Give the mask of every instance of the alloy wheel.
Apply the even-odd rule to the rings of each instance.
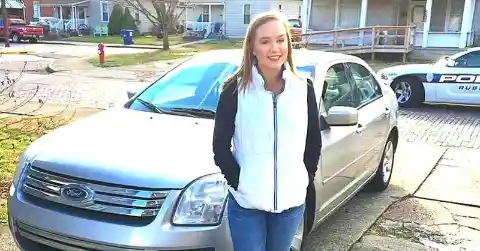
[[[402,80],[395,85],[394,91],[396,95],[397,99],[398,102],[403,104],[404,103],[408,102],[408,101],[411,97],[412,93],[411,86],[408,82]]]

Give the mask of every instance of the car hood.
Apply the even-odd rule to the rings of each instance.
[[[40,168],[67,175],[97,181],[138,187],[179,189],[184,187],[193,180],[202,176],[220,171],[213,161],[213,154],[211,146],[214,120],[135,111],[122,108],[113,108],[61,127],[42,137],[31,145],[35,148],[32,165]]]

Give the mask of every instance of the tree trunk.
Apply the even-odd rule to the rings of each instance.
[[[163,22],[162,24],[163,36],[163,50],[168,51],[170,49],[169,46],[169,36],[168,38],[169,30],[168,28],[169,26],[167,22]]]
[[[4,25],[3,30],[4,28],[4,35],[5,47],[10,47],[9,38],[10,40],[10,35],[8,21],[8,14],[6,6],[6,0],[1,0],[1,12]]]

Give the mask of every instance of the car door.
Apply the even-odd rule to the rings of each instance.
[[[446,102],[470,104],[480,104],[480,51],[472,51],[454,59],[450,59],[450,64],[445,66],[443,71],[438,76],[434,76],[435,82],[439,81],[436,90],[437,101],[442,102]]]
[[[319,213],[319,217],[322,217],[333,209],[347,197],[351,194],[352,189],[357,177],[360,168],[355,161],[362,153],[361,139],[356,131],[358,126],[353,125],[351,126],[329,126],[322,129],[322,152],[320,165],[321,186],[317,190],[321,195],[321,204]],[[354,108],[358,106],[358,99],[354,90],[352,82],[348,76],[344,63],[335,63],[321,69],[317,69],[317,72],[322,71],[316,79],[316,85],[323,85],[321,96],[320,109],[321,116],[326,117],[331,107],[336,106],[346,106]]]
[[[359,137],[358,141],[362,148],[360,158],[357,159],[358,165],[364,167],[357,169],[356,177],[360,180],[368,177],[372,171],[376,169],[380,161],[386,139],[388,135],[389,127],[389,116],[390,112],[387,102],[383,96],[381,88],[373,73],[362,64],[354,62],[346,62],[347,69],[354,84],[354,90],[359,93],[360,101],[358,107],[358,122],[357,132]]]

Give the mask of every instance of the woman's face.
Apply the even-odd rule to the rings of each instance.
[[[287,31],[285,27],[281,21],[276,20],[272,20],[258,27],[256,31],[253,49],[253,53],[257,60],[259,67],[265,69],[269,69],[274,70],[280,69],[286,60],[288,55],[288,44]]]

